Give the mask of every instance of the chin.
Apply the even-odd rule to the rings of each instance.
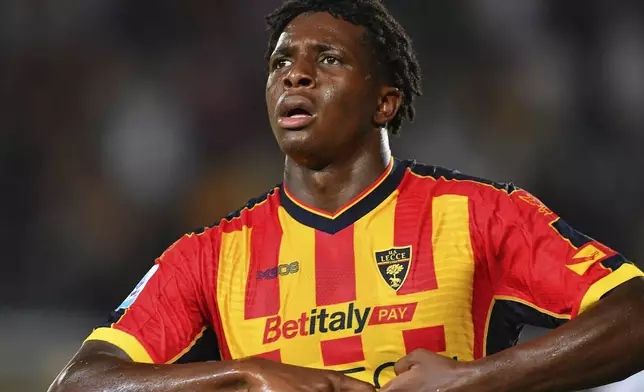
[[[281,129],[275,133],[279,145],[283,152],[287,154],[292,151],[293,152],[310,150],[316,142],[310,130],[306,129],[298,130],[283,130]]]
[[[311,142],[307,138],[299,137],[285,137],[280,140],[279,145],[280,149],[287,155],[293,157],[297,157],[310,155],[315,149]]]
[[[282,138],[279,143],[280,148],[284,154],[299,165],[306,167],[312,170],[320,170],[327,166],[327,161],[320,152],[326,150],[309,137],[299,136],[290,136],[288,137]]]

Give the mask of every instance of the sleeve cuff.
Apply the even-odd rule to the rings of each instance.
[[[623,264],[618,269],[591,285],[582,299],[579,309],[578,314],[583,313],[592,305],[599,301],[602,296],[619,285],[633,278],[644,276],[644,273],[633,264]]]
[[[154,363],[151,357],[141,343],[133,336],[123,331],[117,329],[104,327],[95,329],[85,340],[85,342],[93,340],[103,341],[116,346],[125,352],[134,362],[141,363]]]

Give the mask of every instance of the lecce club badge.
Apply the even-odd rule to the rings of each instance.
[[[412,249],[411,245],[406,247],[394,247],[386,250],[374,252],[377,265],[381,275],[387,284],[397,292],[402,286],[407,278],[410,267],[412,256]]]

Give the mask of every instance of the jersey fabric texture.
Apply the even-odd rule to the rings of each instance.
[[[379,387],[394,377],[393,363],[416,348],[423,348],[459,360],[474,360],[515,345],[523,324],[554,328],[583,312],[616,286],[643,273],[619,253],[578,232],[530,194],[509,184],[498,184],[438,167],[393,159],[379,180],[334,215],[300,203],[282,184],[221,221],[218,225],[182,237],[157,259],[155,266],[104,325],[94,330],[87,340],[103,340],[122,348],[134,361],[153,363],[186,362],[258,356],[290,364],[341,371]]]

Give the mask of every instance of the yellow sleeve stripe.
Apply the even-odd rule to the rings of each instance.
[[[586,310],[592,305],[599,301],[602,296],[619,285],[633,278],[644,276],[644,273],[635,266],[631,264],[623,264],[618,269],[591,285],[582,299],[578,313],[579,315]]]
[[[154,363],[147,351],[135,337],[127,333],[117,329],[109,328],[96,328],[85,341],[97,340],[102,341],[115,345],[126,353],[134,362],[141,363]]]

